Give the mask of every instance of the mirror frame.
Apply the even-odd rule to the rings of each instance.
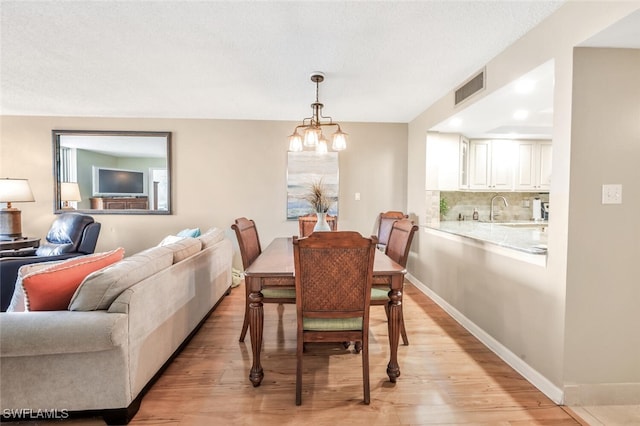
[[[72,211],[87,214],[116,214],[139,215],[172,215],[172,192],[171,188],[172,162],[171,147],[172,133],[163,131],[112,131],[90,130],[52,130],[53,154],[54,190],[54,204],[53,206],[54,214],[60,214],[70,211],[62,208],[61,192],[60,143],[60,137],[66,135],[81,135],[89,137],[94,136],[114,136],[157,137],[166,137],[167,184],[167,210],[109,209],[77,209]]]

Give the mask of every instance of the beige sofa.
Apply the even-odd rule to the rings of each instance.
[[[102,415],[108,424],[126,424],[138,410],[144,392],[211,311],[229,291],[231,283],[232,244],[219,229],[212,229],[198,238],[188,240],[190,244],[175,243],[152,248],[133,255],[97,272],[97,282],[108,283],[106,293],[98,296],[98,290],[85,285],[88,278],[79,286],[67,311],[17,312],[0,312],[0,402],[2,419],[65,418],[74,413]],[[101,302],[89,309],[96,299]],[[133,284],[126,282],[141,278]]]

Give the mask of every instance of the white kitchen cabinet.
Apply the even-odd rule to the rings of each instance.
[[[469,159],[469,189],[487,189],[499,191],[508,191],[513,190],[514,182],[515,148],[516,144],[510,140],[475,140],[470,142]]]
[[[433,133],[427,135],[426,190],[455,191],[459,190],[520,191],[548,191],[550,187],[551,171],[551,155],[552,147],[550,141],[530,140],[469,140],[460,134]]]
[[[538,179],[539,189],[544,189],[549,190],[551,182],[552,162],[552,146],[551,142],[540,142],[539,145],[539,151],[538,149],[539,157],[538,156],[539,162],[537,166],[538,175]]]
[[[468,139],[464,137],[461,137],[459,147],[459,189],[464,190],[469,188],[469,154],[470,144]]]
[[[551,142],[543,141],[519,141],[517,145],[517,159],[515,175],[515,190],[548,190],[550,187],[551,173],[551,161],[552,147]]]
[[[430,133],[427,135],[426,158],[426,179],[425,186],[426,190],[455,191],[459,189],[460,169],[460,144],[461,136],[457,134],[441,133]]]

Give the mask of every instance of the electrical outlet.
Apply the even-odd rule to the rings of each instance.
[[[355,201],[359,201],[360,199],[360,194],[361,193],[357,192],[355,194]]]
[[[622,204],[622,184],[603,184],[602,187],[602,204]]]

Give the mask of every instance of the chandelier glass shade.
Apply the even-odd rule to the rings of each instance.
[[[337,129],[332,136],[332,142],[331,149],[335,151],[340,151],[346,149],[348,134],[342,131],[339,124],[334,122],[331,117],[326,117],[322,115],[323,104],[318,101],[318,93],[319,83],[324,80],[324,74],[315,71],[311,76],[311,81],[316,84],[316,101],[311,104],[312,112],[312,116],[303,119],[302,124],[297,126],[294,131],[289,137],[289,151],[298,152],[307,149],[314,149],[320,153],[324,153],[328,152],[328,143],[326,138],[323,133],[323,127],[336,127]]]

